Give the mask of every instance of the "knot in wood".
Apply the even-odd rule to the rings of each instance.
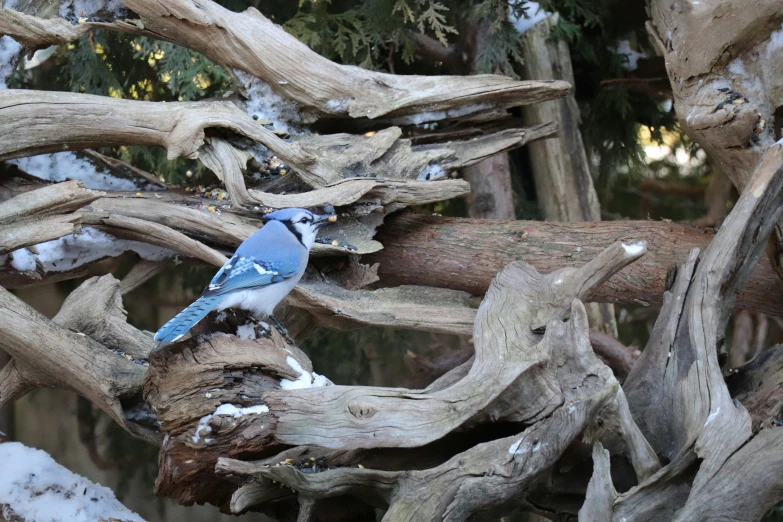
[[[349,412],[355,417],[361,419],[373,417],[377,410],[374,405],[366,402],[356,401],[349,403],[348,408]]]

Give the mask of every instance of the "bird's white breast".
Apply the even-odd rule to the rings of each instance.
[[[238,308],[250,311],[260,317],[266,317],[272,314],[274,309],[285,296],[291,291],[301,278],[303,271],[300,274],[271,285],[256,289],[244,290],[230,293],[219,303],[216,309],[221,310],[228,308]]]

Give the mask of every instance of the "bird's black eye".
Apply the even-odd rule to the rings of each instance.
[[[304,217],[299,221],[302,223],[306,223],[310,222],[310,218],[306,217]]]

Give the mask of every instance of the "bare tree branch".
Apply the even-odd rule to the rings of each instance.
[[[630,372],[639,356],[640,352],[624,345],[614,337],[599,331],[591,330],[590,335],[590,341],[593,348],[597,355],[603,359],[612,370],[620,382],[624,381]]]
[[[447,118],[451,110],[458,109],[452,116],[536,102],[564,95],[571,86],[564,81],[537,81],[521,82],[497,75],[453,76],[397,76],[334,63],[318,55],[252,7],[241,13],[234,13],[209,0],[198,2],[151,2],[147,0],[128,0],[124,3],[141,19],[109,23],[85,23],[86,27],[113,28],[129,32],[140,32],[158,39],[170,41],[198,51],[223,66],[243,70],[268,83],[275,92],[296,103],[307,119],[326,116],[360,118],[399,117],[416,113],[427,113],[432,121]],[[64,19],[42,20],[4,9],[0,13],[0,31],[26,44],[50,44],[73,40],[87,29],[74,29]]]

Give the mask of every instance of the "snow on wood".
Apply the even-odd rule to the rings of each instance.
[[[158,261],[178,255],[174,251],[138,241],[120,240],[111,235],[91,227],[83,227],[78,235],[67,236],[36,245],[32,248],[24,248],[14,251],[11,255],[11,266],[19,271],[34,271],[39,263],[48,271],[65,271],[105,257],[115,257],[129,250],[136,252],[145,260]],[[6,261],[6,256],[0,256],[0,265]]]
[[[22,49],[21,45],[9,36],[2,36],[0,39],[0,89],[6,89],[7,87],[6,82],[15,69],[20,54]]]
[[[94,16],[99,13],[119,16],[126,10],[120,0],[68,0],[60,4],[59,15],[64,18],[74,17],[81,18],[88,18]]]
[[[68,180],[78,180],[83,182],[86,188],[101,190],[135,191],[143,188],[130,180],[114,177],[109,173],[99,169],[91,162],[83,158],[78,157],[74,152],[61,152],[20,158],[8,161],[26,173],[41,179],[56,182]]]
[[[121,504],[111,490],[73,473],[60,465],[44,451],[27,447],[17,442],[0,443],[0,461],[2,465],[0,476],[0,516],[9,520],[22,520],[26,522],[53,522],[66,520],[70,522],[94,522],[100,519],[108,520],[113,519],[124,522],[145,522],[142,518]]]
[[[297,360],[290,356],[288,356],[286,361],[289,366],[300,374],[299,378],[293,381],[288,379],[282,379],[280,383],[281,389],[288,390],[326,386],[334,384],[329,379],[314,372],[308,372],[304,369],[302,367]]]
[[[302,122],[296,104],[285,99],[276,93],[268,83],[237,69],[234,72],[245,87],[247,99],[246,104],[246,111],[255,119],[267,120],[272,122],[272,129],[282,131],[291,134],[298,134],[307,133],[302,127]]]

